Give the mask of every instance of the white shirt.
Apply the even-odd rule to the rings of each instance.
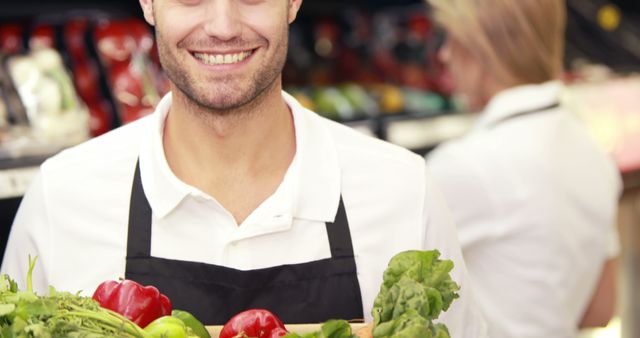
[[[487,321],[490,336],[494,338],[567,338],[576,336],[578,325],[590,300],[605,260],[618,253],[618,239],[615,224],[617,202],[621,187],[619,175],[612,161],[597,148],[575,117],[561,108],[505,119],[518,113],[548,106],[558,101],[563,87],[558,81],[544,84],[516,87],[500,93],[491,101],[473,129],[463,137],[443,145],[428,156],[427,163],[452,212],[459,231],[459,236],[476,295]]]
[[[238,226],[233,216],[212,197],[181,181],[171,171],[165,158],[162,142],[163,125],[171,103],[170,94],[163,99],[153,114],[53,157],[44,163],[38,176],[25,196],[14,222],[1,271],[8,273],[24,287],[28,254],[40,256],[34,275],[35,289],[43,293],[49,284],[63,290],[92,292],[101,281],[124,277],[129,202],[136,159],[140,160],[142,184],[153,211],[151,255],[157,257],[200,262],[247,270],[319,260],[331,257],[325,224],[334,220],[342,193],[350,228],[366,319],[371,320],[370,311],[381,284],[383,272],[392,255],[408,249],[439,249],[443,258],[454,260],[455,266],[451,276],[461,285],[460,297],[442,318],[454,337],[484,337],[484,324],[469,289],[468,277],[453,224],[441,197],[426,172],[423,159],[408,151],[361,134],[349,128],[323,118],[304,108],[290,96],[282,93],[293,114],[297,146],[294,159],[278,189]]]

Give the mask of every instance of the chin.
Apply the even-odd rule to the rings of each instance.
[[[252,100],[242,96],[233,95],[227,94],[229,95],[223,95],[194,100],[200,106],[209,110],[222,112],[229,111],[240,108],[246,105],[246,104]]]

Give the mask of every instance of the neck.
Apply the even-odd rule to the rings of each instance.
[[[469,100],[467,109],[479,112],[483,110],[493,97],[502,91],[508,89],[509,87],[508,85],[501,83],[490,77],[486,77],[481,90],[479,90],[473,98]]]
[[[233,214],[239,224],[264,199],[272,194],[280,183],[295,154],[295,134],[291,112],[281,96],[279,85],[274,88],[266,91],[252,104],[231,111],[213,112],[194,103],[178,90],[173,89],[173,102],[165,122],[163,137],[163,144],[168,164],[178,178],[214,197]],[[247,191],[256,192],[258,201],[253,201],[250,206],[237,206],[238,196],[234,196],[238,188],[237,194],[247,196]]]

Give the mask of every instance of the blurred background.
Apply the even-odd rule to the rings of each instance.
[[[0,255],[2,253],[15,211],[39,164],[53,154],[150,113],[157,102],[168,89],[168,83],[161,70],[155,49],[152,31],[143,20],[137,1],[125,0],[102,1],[92,0],[0,0]],[[348,125],[366,134],[386,140],[424,155],[442,141],[461,135],[473,124],[476,115],[461,109],[435,55],[443,37],[429,18],[427,6],[418,0],[351,0],[305,0],[298,19],[291,27],[289,53],[283,76],[285,88],[306,106],[327,117]],[[640,337],[640,203],[640,28],[640,2],[636,0],[568,0],[568,21],[565,79],[570,85],[563,99],[582,119],[598,144],[614,157],[624,178],[625,190],[621,199],[619,224],[623,246],[618,315],[607,329],[584,331],[584,337]]]

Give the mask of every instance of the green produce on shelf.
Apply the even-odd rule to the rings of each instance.
[[[342,94],[351,104],[354,109],[358,114],[362,114],[366,116],[374,116],[378,114],[380,110],[378,104],[372,97],[365,89],[365,88],[357,84],[353,83],[346,83],[339,87]]]
[[[315,111],[316,111],[316,106],[314,102],[309,95],[305,91],[297,89],[287,89],[287,92],[291,94],[302,106],[310,110]]]
[[[403,90],[405,101],[405,112],[420,115],[434,115],[442,113],[447,107],[446,100],[441,96],[435,93],[409,88],[404,88]]]
[[[334,120],[347,120],[355,118],[356,112],[354,108],[347,98],[343,96],[341,92],[335,87],[319,87],[314,90],[313,100],[317,108],[317,112],[324,116]]]
[[[403,112],[405,107],[405,99],[403,91],[399,87],[387,84],[378,84],[372,86],[371,90],[373,94],[377,99],[382,113],[389,114],[395,114]]]

